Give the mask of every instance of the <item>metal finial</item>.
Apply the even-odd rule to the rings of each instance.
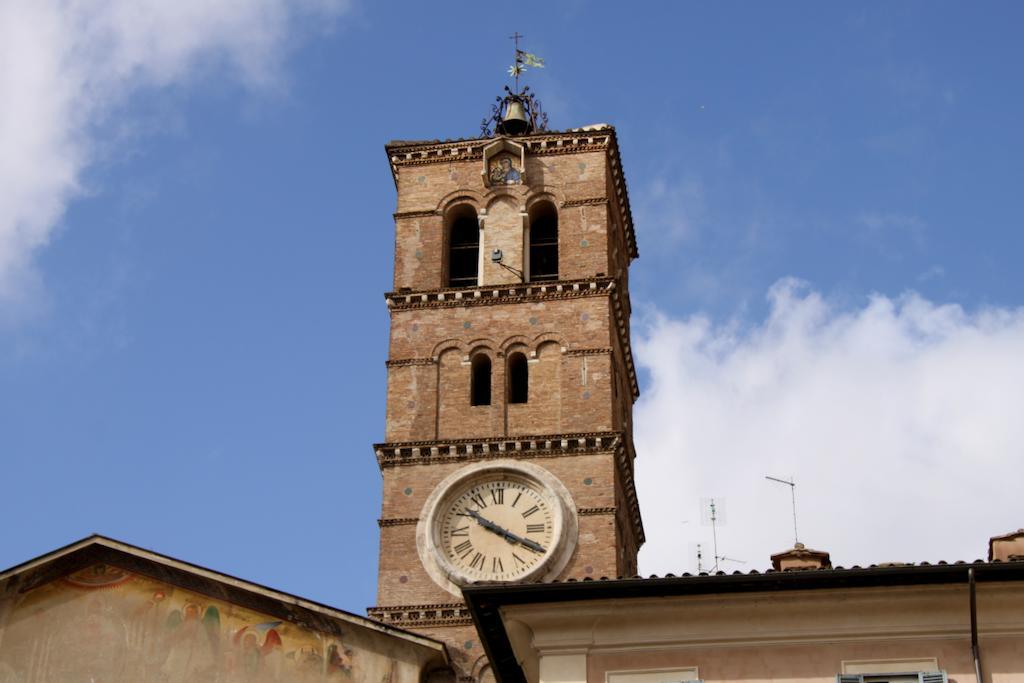
[[[508,38],[514,41],[514,53],[513,74],[515,86],[515,91],[519,93],[519,76],[521,72],[521,62],[519,44],[519,39],[525,37],[517,32]]]
[[[514,42],[514,60],[507,73],[514,79],[514,90],[505,85],[506,96],[498,97],[492,108],[491,114],[481,122],[481,133],[483,137],[490,137],[496,134],[515,136],[547,130],[547,115],[543,112],[539,101],[526,85],[520,89],[520,76],[529,68],[544,68],[544,59],[520,48],[519,40],[525,36],[516,32],[508,38]]]

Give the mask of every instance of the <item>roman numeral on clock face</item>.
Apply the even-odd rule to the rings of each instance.
[[[469,526],[465,526],[463,527],[454,529],[450,532],[452,537],[457,537],[459,536],[468,537],[469,533]]]
[[[527,524],[527,534],[536,533],[543,533],[545,528],[545,524]]]
[[[483,509],[487,507],[487,504],[482,495],[478,494],[474,494],[470,499],[479,509]]]
[[[539,507],[535,505],[530,508],[522,513],[522,518],[527,518],[539,511]]]
[[[486,556],[478,552],[477,552],[473,558],[470,563],[470,568],[482,570],[485,562]]]
[[[492,501],[495,505],[504,503],[504,489],[502,488],[492,489],[491,494]]]
[[[500,573],[504,571],[502,562],[500,558],[496,557],[492,559],[492,573]]]
[[[463,558],[467,556],[471,552],[473,548],[472,543],[468,540],[467,540],[455,546],[454,546],[453,550],[459,555]]]

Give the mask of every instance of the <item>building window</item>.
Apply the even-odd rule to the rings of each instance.
[[[526,356],[522,353],[517,352],[510,355],[508,362],[508,399],[509,403],[528,403],[528,364]]]
[[[448,286],[457,287],[477,286],[478,280],[480,234],[479,223],[474,209],[467,205],[461,205],[452,211],[449,235]]]
[[[605,679],[607,683],[704,683],[698,677],[698,672],[696,667],[679,669],[670,669],[623,671],[607,671]]]
[[[474,356],[471,363],[471,405],[476,406],[485,406],[491,404],[491,371],[492,367],[490,358],[485,354],[481,353]]]
[[[540,202],[531,209],[530,213],[529,280],[534,281],[557,280],[559,276],[558,241],[558,215],[554,205],[548,202]]]
[[[837,683],[947,683],[946,672],[942,671],[912,671],[910,672],[899,672],[892,674],[841,674],[835,678]]]
[[[838,674],[836,683],[947,683],[947,674],[943,671],[901,671],[903,672],[885,673],[853,674]]]

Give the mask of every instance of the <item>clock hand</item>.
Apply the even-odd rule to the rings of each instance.
[[[466,513],[475,520],[482,526],[492,532],[502,536],[508,541],[518,543],[531,550],[541,553],[546,551],[544,547],[534,541],[521,537],[480,515],[478,511],[466,509]]]
[[[541,553],[545,552],[546,550],[544,547],[534,541],[516,536],[516,540],[522,545],[527,548],[536,552]]]
[[[514,534],[488,519],[479,514],[477,511],[466,509],[466,513],[486,529],[504,537],[508,539],[514,538]]]

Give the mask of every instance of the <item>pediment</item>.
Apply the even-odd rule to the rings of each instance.
[[[392,629],[380,623],[100,537],[93,537],[0,574],[0,680],[210,681],[383,681],[387,683],[419,683],[425,671],[446,664],[445,650],[439,642]]]

